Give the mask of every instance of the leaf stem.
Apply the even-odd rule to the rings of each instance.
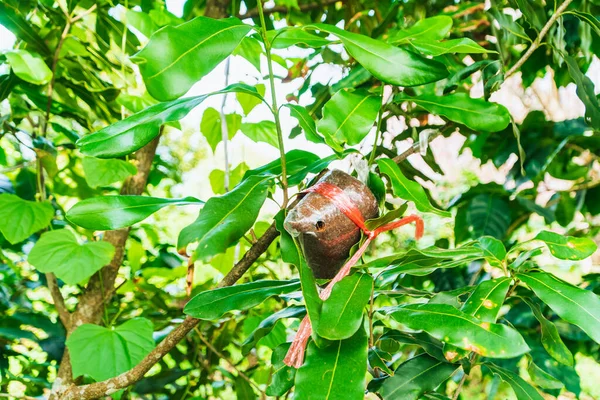
[[[269,76],[272,101],[271,107],[275,120],[282,168],[282,178],[283,198],[282,209],[286,208],[288,203],[288,191],[287,174],[285,152],[282,132],[279,113],[279,108],[277,104],[274,76],[271,55],[271,44],[268,38],[263,9],[262,0],[258,0],[257,5],[261,23],[261,33],[265,46]]]

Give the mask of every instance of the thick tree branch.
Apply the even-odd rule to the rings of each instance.
[[[66,306],[64,298],[59,288],[56,276],[52,273],[46,273],[45,276],[47,281],[47,285],[50,292],[60,319],[66,330],[69,330],[71,323],[71,315]]]
[[[550,18],[541,30],[540,33],[526,52],[507,72],[505,75],[505,80],[519,70],[522,66],[540,46],[542,42],[542,40],[548,32],[551,27],[558,19],[573,0],[565,0],[558,8],[554,14]]]
[[[324,0],[320,2],[311,3],[307,4],[303,4],[299,6],[301,12],[305,12],[316,9],[323,8],[336,3],[343,0]],[[264,9],[264,14],[269,15],[275,13],[286,14],[290,11],[289,7],[285,6],[275,6],[273,7]],[[238,14],[237,17],[241,19],[251,18],[259,16],[258,8],[250,10],[243,14]]]

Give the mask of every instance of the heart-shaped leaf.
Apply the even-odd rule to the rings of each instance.
[[[134,318],[113,329],[91,324],[80,325],[69,337],[66,342],[71,358],[73,377],[88,375],[97,381],[109,379],[129,370],[138,364],[154,347],[152,322],[144,318]]]
[[[524,354],[529,348],[520,334],[515,330],[505,325],[491,323],[482,321],[446,304],[422,304],[420,305],[411,305],[393,308],[389,311],[394,319],[412,329],[425,331],[436,338],[459,348],[471,351],[486,357],[497,358],[511,358]]]
[[[222,141],[222,122],[220,112],[210,106],[204,111],[200,125],[200,129],[214,153],[218,144]],[[226,114],[225,117],[229,139],[232,139],[240,128],[242,119],[241,115],[234,113],[230,114]],[[254,97],[249,95],[249,97],[256,98]]]
[[[137,173],[137,168],[132,164],[126,161],[117,159],[102,159],[91,157],[83,157],[82,164],[86,180],[89,186],[93,188],[109,185],[116,182],[121,182],[126,178]]]
[[[243,311],[254,307],[260,304],[268,298],[274,296],[289,293],[297,290],[301,287],[299,281],[278,281],[263,280],[254,282],[227,287],[219,288],[202,292],[191,299],[186,305],[184,309],[184,313],[198,319],[209,320],[214,320],[218,319],[226,313],[234,310]]]
[[[181,231],[178,240],[178,248],[183,249],[192,242],[199,241],[194,254],[193,259],[207,260],[217,254],[222,253],[229,247],[237,242],[253,225],[266,198],[270,177],[256,175],[244,180],[231,191],[221,196],[213,197],[207,201],[196,220]]]
[[[36,232],[48,226],[54,215],[54,210],[52,206],[49,202],[36,202],[24,200],[13,194],[4,193],[0,195],[0,231],[10,244],[15,244],[21,242]]]
[[[542,231],[533,239],[542,241],[547,245],[552,255],[559,259],[568,260],[582,260],[592,255],[596,251],[597,246],[594,241],[588,238],[581,238],[561,235],[550,231]]]
[[[62,229],[44,233],[36,243],[28,256],[28,262],[42,272],[51,272],[68,284],[77,284],[89,277],[111,261],[115,252],[114,246],[108,242],[102,241],[79,244],[74,234],[70,230]]]
[[[132,59],[138,64],[147,89],[152,96],[161,101],[173,100],[183,95],[199,80],[213,69],[233,52],[252,27],[244,24],[236,18],[216,19],[201,16],[178,26],[167,26],[152,35],[148,44]]]
[[[203,204],[203,202],[192,197],[188,197],[181,199],[168,199],[144,196],[124,195],[96,197],[83,200],[75,204],[66,214],[66,218],[74,224],[90,230],[113,230],[128,227],[143,220],[164,207],[171,205]]]

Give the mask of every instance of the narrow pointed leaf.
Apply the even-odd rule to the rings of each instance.
[[[204,95],[180,99],[153,105],[127,118],[86,136],[78,140],[77,144],[85,155],[103,158],[109,158],[120,157],[131,153],[139,149],[154,139],[160,132],[160,127],[166,123],[182,119],[193,109],[210,96],[232,92],[242,92],[263,99],[254,87],[242,84],[233,84],[222,90]]]
[[[218,319],[226,313],[234,310],[241,311],[255,307],[270,297],[296,291],[301,287],[299,281],[278,281],[262,280],[254,282],[227,287],[219,288],[202,292],[191,299],[186,305],[184,309],[184,313],[195,318],[206,320],[214,320]]]
[[[544,398],[537,390],[518,375],[512,372],[497,366],[491,363],[486,363],[485,366],[491,370],[496,375],[500,376],[500,378],[511,386],[517,396],[517,400],[544,400]]]
[[[596,251],[597,247],[594,241],[588,238],[581,238],[563,235],[548,231],[542,231],[533,239],[542,241],[547,245],[552,255],[559,259],[568,260],[582,260],[592,255]]]
[[[597,128],[600,127],[600,102],[596,96],[595,91],[594,84],[590,78],[583,74],[574,57],[568,56],[564,56],[565,60],[567,64],[569,72],[571,76],[577,85],[576,93],[585,106],[585,117],[590,126]]]
[[[361,273],[356,273],[344,278],[334,286],[330,296],[323,304],[321,311],[321,316],[318,325],[315,326],[315,332],[320,336],[330,340],[339,340],[351,337],[360,327],[362,323],[364,309],[370,299],[373,280],[370,275]]]
[[[308,346],[304,365],[296,372],[295,389],[295,396],[299,399],[312,399],[335,400],[360,399],[364,398],[365,384],[365,378],[367,367],[367,336],[365,330],[361,328],[351,338],[334,342],[324,348],[318,348],[313,340]]]
[[[545,303],[564,320],[578,326],[592,338],[595,342],[600,343],[600,298],[591,291],[579,288],[559,279],[553,275],[541,271],[519,274],[516,276],[530,287],[541,300]]]
[[[198,241],[198,245],[194,254],[195,259],[207,260],[216,254],[223,253],[229,247],[237,242],[253,225],[266,198],[270,177],[260,176],[253,176],[245,180],[231,191],[221,196],[213,197],[206,202],[197,219],[193,223],[182,230],[178,239],[178,248],[183,249],[192,242]]]
[[[499,311],[503,304],[511,283],[512,279],[505,277],[482,282],[477,286],[465,303],[461,310],[465,313],[470,315],[485,322],[496,322]]]
[[[198,17],[188,22],[177,26],[167,26],[152,35],[147,45],[135,56],[134,61],[139,64],[141,73],[147,89],[152,96],[161,101],[173,100],[183,95],[199,80],[213,69],[233,52],[252,27],[244,24],[236,18],[222,19],[214,19],[206,17]]]
[[[391,364],[392,358],[393,358],[391,354],[380,349],[376,347],[369,348],[368,357],[369,366],[373,369],[378,369],[386,374],[390,376],[394,376],[394,371],[389,368],[388,364]]]
[[[260,322],[257,328],[253,330],[251,334],[246,338],[242,344],[242,353],[247,354],[259,341],[262,338],[269,334],[277,322],[282,319],[295,318],[302,318],[306,313],[305,307],[299,306],[292,306],[279,311],[269,316]]]
[[[443,39],[451,30],[453,22],[451,17],[442,15],[423,19],[417,22],[412,26],[398,32],[389,39],[389,42],[395,44],[400,44],[409,42],[413,40],[428,41]]]
[[[361,92],[350,92],[345,90],[341,90],[332,96],[332,97],[325,105],[323,109],[323,117],[317,124],[317,129],[325,138],[325,142],[338,151],[342,149],[344,142],[351,146],[360,143],[372,128],[375,121],[381,105],[381,97]]]
[[[349,54],[354,58],[368,71],[383,82],[400,86],[415,86],[437,81],[446,77],[448,73],[444,65],[436,61],[425,58],[406,50],[395,47],[387,43],[362,35],[345,31],[332,25],[320,24],[306,26],[305,29],[317,29],[332,34],[340,39]]]
[[[294,186],[300,183],[306,176],[310,172],[309,169],[312,165],[323,159],[312,153],[302,150],[295,149],[286,153],[286,171],[288,175],[288,186]],[[281,158],[278,158],[262,166],[246,172],[243,179],[256,175],[276,177],[282,174]]]
[[[458,366],[443,362],[438,360],[426,354],[421,354],[401,364],[395,371],[394,376],[385,379],[378,390],[378,392],[384,400],[418,400],[425,392],[432,391],[449,378]]]
[[[484,322],[465,313],[447,304],[423,304],[421,305],[411,305],[394,308],[390,312],[394,319],[412,329],[423,330],[438,339],[462,349],[469,350],[486,357],[497,358],[511,358],[524,354],[529,348],[519,333],[515,330],[505,325]]]
[[[43,234],[34,246],[28,256],[28,262],[41,272],[51,272],[68,284],[77,284],[91,276],[111,261],[115,252],[114,246],[106,241],[90,242],[80,245],[72,232],[66,229],[50,231]]]
[[[443,96],[428,95],[426,94],[414,97],[409,97],[403,94],[396,97],[396,101],[408,101],[413,102],[431,113],[444,116],[452,121],[462,124],[476,131],[496,132],[505,129],[510,122],[510,116],[507,109],[503,106],[499,104],[486,101],[482,99],[471,98],[467,93],[457,93]]]
[[[283,361],[287,353],[291,343],[280,344],[273,352],[271,359],[271,363],[274,369],[271,381],[265,392],[269,396],[284,396],[293,386],[297,369],[286,365]]]
[[[37,202],[24,200],[13,194],[5,193],[0,195],[0,231],[10,244],[15,244],[20,242],[49,225],[54,215],[54,209],[49,202]]]
[[[309,114],[305,107],[299,105],[293,104],[286,104],[285,106],[289,108],[291,116],[297,119],[300,126],[304,132],[307,139],[308,140],[314,143],[324,143],[323,138],[317,133],[316,124],[315,120]]]
[[[293,46],[297,46],[317,48],[328,45],[330,41],[320,36],[308,32],[301,28],[290,27],[286,27],[276,31],[269,31],[268,33],[272,41],[272,48],[279,49],[287,48]]]
[[[493,266],[500,268],[502,268],[505,259],[507,254],[506,249],[502,242],[497,239],[493,237],[488,236],[484,236],[479,238],[476,246],[482,249],[484,256],[489,263]]]
[[[378,164],[381,172],[388,176],[392,185],[393,191],[396,196],[408,201],[412,201],[418,210],[424,212],[431,212],[444,217],[450,216],[450,212],[440,210],[432,206],[423,188],[419,183],[410,180],[404,176],[395,162],[390,159],[379,159]]]
[[[436,41],[414,40],[409,43],[418,50],[427,55],[434,56],[439,56],[445,54],[461,53],[472,54],[495,53],[495,51],[488,50],[482,47],[472,40],[468,38],[462,38],[458,39],[453,39],[445,41]]]
[[[81,227],[92,230],[113,230],[128,227],[145,219],[157,211],[167,206],[172,205],[204,204],[203,202],[192,197],[188,197],[181,199],[168,199],[144,196],[132,196],[118,195],[114,196],[95,197],[83,200],[77,203],[67,212],[66,217],[70,222]]]

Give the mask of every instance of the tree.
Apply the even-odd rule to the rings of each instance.
[[[278,2],[268,8],[260,2],[186,1],[181,16],[174,16],[160,0],[89,1],[1,0],[0,23],[16,37],[15,46],[2,54],[0,154],[0,390],[11,396],[48,396],[53,399],[132,398],[241,398],[294,396],[300,399],[360,399],[367,393],[384,399],[535,398],[569,392],[578,396],[595,395],[585,379],[589,368],[598,368],[600,333],[599,275],[581,269],[596,250],[600,107],[593,81],[587,76],[600,49],[600,3],[596,0],[474,2],[436,1],[372,2],[368,1]],[[365,181],[378,200],[381,218],[367,222],[372,230],[411,212],[425,218],[425,245],[415,241],[409,229],[381,234],[349,276],[336,283],[329,299],[319,299],[317,285],[291,235],[282,226],[286,214],[299,200],[292,195],[313,185],[333,161],[353,159],[354,175]],[[189,168],[203,156],[191,153],[179,120],[218,96],[236,100],[236,108],[205,108],[199,128],[211,150],[224,149],[225,162],[210,173],[213,198],[177,197]],[[555,89],[574,84],[585,115],[562,121],[546,111],[524,108],[527,115],[519,119],[495,99],[511,84],[536,93],[535,78],[547,76]],[[430,173],[444,174],[429,143],[454,137],[464,141],[462,152],[503,171],[503,185],[465,176],[462,187],[449,187]],[[231,57],[245,59],[257,83],[233,82],[216,91],[186,96],[195,84],[224,62],[228,76]],[[245,163],[230,165],[228,146],[237,133],[277,149],[280,155],[251,170]],[[291,337],[308,312],[314,331],[300,369],[283,364]],[[288,134],[327,149],[326,158],[302,149],[292,149],[282,121],[298,123]],[[340,67],[342,78],[322,85],[318,69],[325,65]],[[282,82],[300,82],[283,105],[280,101]],[[177,214],[178,205],[199,209],[195,222]],[[258,123],[247,115],[260,104],[270,115]],[[265,212],[267,200],[278,204],[276,213]],[[187,226],[172,232],[184,218]]]

